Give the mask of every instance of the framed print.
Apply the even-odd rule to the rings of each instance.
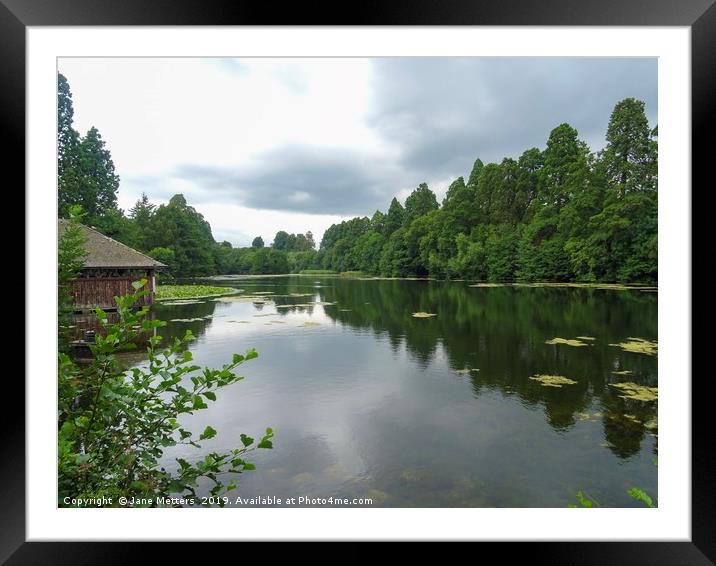
[[[531,2],[360,7],[349,22],[319,8],[271,14],[262,7],[178,2],[169,10],[130,2],[119,6],[73,1],[47,4],[2,0],[3,118],[10,145],[5,158],[26,189],[26,417],[10,423],[4,464],[3,557],[9,564],[56,563],[59,546],[90,564],[110,552],[121,562],[146,552],[122,541],[520,541],[533,558],[568,563],[630,562],[708,564],[714,560],[714,494],[709,392],[692,375],[692,185],[707,164],[705,135],[712,125],[716,10],[709,0],[670,4]]]

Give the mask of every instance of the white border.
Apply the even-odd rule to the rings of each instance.
[[[690,28],[470,28],[270,28],[203,27],[199,28],[27,28],[27,211],[27,401],[27,540],[128,540],[355,539],[546,540],[690,540],[691,460],[690,443],[690,272]],[[56,56],[150,56],[468,56],[659,56],[659,139],[660,167],[659,224],[660,293],[659,320],[660,451],[658,509],[226,509],[222,511],[198,509],[56,509],[55,433],[56,397],[55,325],[56,231],[55,125],[56,117]]]

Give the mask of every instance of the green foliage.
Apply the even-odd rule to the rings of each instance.
[[[657,508],[652,499],[647,493],[640,489],[633,487],[635,488],[630,488],[627,492],[630,497],[637,500],[643,502],[647,506],[651,508]]]
[[[649,495],[641,489],[633,487],[626,491],[628,495],[634,499],[643,503],[650,508],[656,508],[657,506]],[[600,506],[592,499],[587,498],[582,491],[577,491],[577,497],[582,507],[589,507]],[[655,457],[652,462],[656,466],[658,465],[658,461]],[[567,507],[577,507],[575,504],[571,504]]]
[[[258,356],[252,349],[244,355],[234,354],[231,361],[219,369],[203,368],[193,363],[191,352],[185,348],[194,338],[189,330],[182,339],[175,339],[167,348],[159,348],[161,336],[151,335],[148,340],[148,364],[127,370],[115,355],[118,351],[132,346],[165,323],[146,318],[148,309],[134,309],[137,299],[147,293],[142,287],[146,281],[134,283],[136,293],[116,298],[120,322],[110,323],[101,308],[95,311],[103,330],[91,347],[95,359],[86,367],[76,366],[65,353],[59,356],[58,489],[60,506],[71,506],[73,499],[112,498],[112,506],[118,505],[119,498],[140,498],[151,499],[151,506],[164,505],[159,498],[196,496],[201,481],[208,482],[210,495],[219,497],[237,486],[234,481],[224,484],[220,477],[226,474],[238,474],[255,468],[244,460],[245,454],[255,449],[272,447],[273,431],[269,428],[258,442],[242,434],[240,447],[221,453],[210,451],[193,463],[181,458],[176,459],[177,465],[168,470],[161,466],[165,449],[179,444],[202,449],[202,443],[217,435],[217,431],[209,425],[198,435],[185,428],[186,416],[207,408],[217,398],[216,391],[244,379],[235,373],[236,367]]]
[[[67,347],[69,337],[64,330],[69,326],[72,312],[73,299],[69,282],[78,276],[84,264],[86,253],[83,247],[85,238],[80,221],[82,217],[81,207],[76,205],[70,207],[68,225],[60,236],[58,243],[58,321],[60,329],[59,344],[61,352]]]
[[[176,256],[173,249],[164,247],[156,247],[147,252],[147,255],[167,265],[167,268],[162,271],[160,275],[170,279],[177,270]]]
[[[589,497],[581,490],[577,492],[576,497],[581,507],[586,508],[591,508],[599,506],[597,502]],[[567,506],[571,508],[579,507],[575,504],[571,504]]]
[[[312,233],[294,234],[279,230],[269,250],[258,236],[248,248],[235,248],[215,242],[208,222],[178,194],[168,204],[155,207],[144,194],[127,215],[115,206],[118,181],[108,149],[94,127],[83,139],[72,129],[72,96],[65,77],[58,75],[59,211],[65,217],[73,204],[82,204],[90,222],[102,232],[171,266],[162,277],[188,277],[218,274],[275,274],[320,269],[336,272],[361,271],[369,275],[463,278],[497,281],[657,282],[658,239],[658,127],[650,130],[642,102],[629,97],[617,103],[608,122],[605,150],[593,155],[571,125],[562,123],[550,132],[544,151],[530,147],[516,160],[508,157],[495,164],[476,160],[466,182],[462,176],[451,183],[440,207],[434,194],[424,182],[409,195],[404,206],[394,197],[386,213],[377,210],[372,217],[357,217],[328,227],[316,252]]]
[[[147,245],[150,249],[160,247],[172,249],[174,256],[174,276],[196,276],[211,275],[216,272],[215,260],[213,252],[217,245],[213,238],[210,225],[194,208],[188,205],[183,195],[173,195],[168,204],[159,206],[152,216],[149,225],[149,230],[146,236]]]
[[[371,219],[357,218],[329,227],[321,243],[321,266],[335,271],[360,270],[371,275],[461,278],[496,281],[517,281],[655,282],[657,278],[657,129],[649,131],[643,103],[629,98],[617,104],[608,125],[606,150],[597,155],[592,154],[570,124],[559,124],[550,134],[544,151],[528,148],[517,160],[506,158],[499,163],[475,162],[466,184],[462,176],[451,183],[440,208],[428,185],[422,184],[406,199],[405,208],[393,197],[386,215],[377,210]]]
[[[284,231],[279,231],[275,236],[272,245],[273,250],[294,251],[309,251],[315,249],[315,244],[312,233],[309,231],[304,234],[289,234]]]
[[[259,248],[253,255],[253,259],[250,270],[251,274],[274,274],[287,273],[289,270],[287,254],[284,252],[270,248]]]
[[[67,217],[72,206],[80,205],[85,213],[87,222],[92,225],[100,224],[103,217],[117,210],[116,205],[116,195],[119,185],[119,178],[115,173],[113,161],[98,130],[92,127],[83,138],[73,127],[73,118],[74,112],[70,88],[65,76],[58,74],[58,209],[60,217]]]
[[[156,290],[155,297],[158,300],[173,299],[183,299],[207,297],[212,297],[235,293],[237,290],[233,288],[207,285],[159,285]]]
[[[427,184],[422,183],[408,196],[405,202],[405,209],[404,224],[409,225],[412,221],[433,211],[438,209],[438,204],[435,194],[429,189]]]

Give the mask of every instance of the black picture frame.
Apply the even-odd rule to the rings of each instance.
[[[638,26],[686,26],[691,28],[692,68],[692,186],[705,177],[712,160],[709,139],[716,128],[713,111],[716,93],[716,0],[591,0],[577,3],[573,0],[457,0],[438,2],[429,0],[369,1],[347,5],[339,2],[288,3],[278,6],[267,2],[192,0],[0,0],[0,113],[5,149],[0,154],[6,172],[12,172],[15,187],[24,186],[25,116],[25,34],[27,26],[128,25],[473,25]],[[716,512],[713,420],[710,416],[709,375],[692,381],[692,537],[690,542],[585,542],[497,544],[503,560],[519,555],[529,556],[529,561],[574,564],[713,564],[716,559]],[[3,454],[0,460],[0,560],[10,564],[91,564],[146,560],[156,545],[116,543],[25,542],[25,456],[24,403],[14,399],[20,415],[3,414]],[[206,551],[184,545],[181,551],[185,559]],[[678,376],[685,381],[692,376]]]

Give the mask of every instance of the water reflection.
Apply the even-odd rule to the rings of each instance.
[[[156,316],[169,322],[162,332],[167,340],[190,329],[199,338],[191,347],[198,362],[219,366],[234,352],[256,346],[260,361],[245,372],[252,377],[192,423],[220,423],[224,435],[216,447],[230,447],[233,433],[271,425],[277,432],[274,452],[258,455],[259,471],[242,479],[243,492],[290,494],[297,490],[322,496],[373,493],[382,506],[563,506],[577,489],[587,489],[605,505],[630,506],[623,485],[638,485],[656,495],[656,471],[650,460],[657,451],[656,403],[621,398],[611,383],[626,381],[657,386],[657,358],[609,346],[632,336],[656,341],[656,294],[637,291],[612,291],[593,289],[504,287],[472,288],[463,282],[406,281],[292,277],[242,280],[243,295],[188,304],[156,306]],[[577,383],[549,388],[528,377],[538,374],[566,376]],[[580,347],[544,342],[555,337],[574,338],[579,336],[593,338]],[[438,314],[430,318],[412,318],[419,311]],[[260,293],[262,303],[244,297]]]

